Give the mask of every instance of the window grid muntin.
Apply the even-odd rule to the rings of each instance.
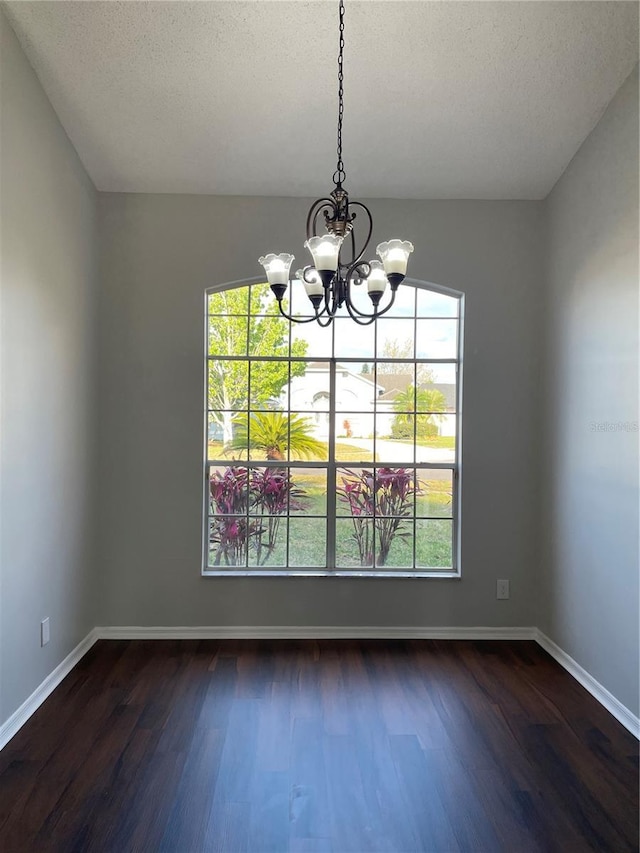
[[[209,469],[216,466],[223,467],[235,462],[247,468],[284,467],[289,470],[297,468],[323,468],[327,471],[326,516],[304,515],[295,518],[325,518],[327,524],[326,571],[309,570],[311,574],[347,576],[372,574],[371,569],[358,570],[331,568],[330,552],[336,553],[335,525],[336,521],[336,473],[339,467],[401,467],[411,470],[417,480],[419,470],[451,470],[451,516],[423,516],[417,514],[415,500],[412,518],[412,551],[414,568],[416,564],[416,526],[418,521],[449,521],[452,527],[451,548],[452,559],[450,567],[419,567],[404,573],[407,577],[442,573],[451,576],[459,575],[459,488],[460,420],[463,302],[462,295],[414,284],[414,316],[399,315],[388,320],[408,319],[413,322],[414,357],[410,358],[378,356],[378,324],[374,324],[374,345],[372,354],[345,355],[335,356],[337,323],[331,325],[331,357],[309,354],[304,357],[292,355],[294,336],[290,325],[287,338],[288,355],[259,356],[250,352],[250,325],[252,320],[278,317],[274,312],[250,313],[254,295],[250,289],[248,296],[246,354],[235,356],[209,356],[209,322],[212,317],[244,317],[244,314],[209,313],[209,296],[223,288],[206,293],[206,361],[223,359],[249,361],[249,382],[252,361],[288,361],[288,388],[291,389],[291,363],[297,361],[307,363],[318,361],[329,362],[331,382],[329,420],[329,459],[314,463],[304,460],[208,460],[208,432],[205,438],[206,447],[205,462],[206,475],[205,490],[207,531],[210,521]],[[378,461],[369,463],[363,460],[337,461],[335,457],[336,443],[336,402],[335,383],[337,365],[372,362],[373,380],[376,385],[379,363],[405,363],[412,366],[450,364],[455,367],[455,406],[453,411],[447,410],[445,415],[454,419],[455,428],[453,460],[439,463],[416,462],[408,463]],[[416,356],[418,320],[444,320],[454,324],[456,357]],[[455,314],[438,314],[417,316],[418,291],[447,296],[456,306]],[[276,567],[248,567],[248,574],[308,574],[298,567],[278,571]],[[414,411],[405,413],[414,416],[414,448],[416,448],[418,415],[443,414],[439,412],[417,411],[417,377],[413,377]],[[356,412],[374,418],[374,428],[372,436],[373,456],[375,461],[378,439],[377,420],[379,415],[374,397],[373,410]],[[404,569],[382,567],[373,571],[376,576],[402,576]],[[292,408],[290,394],[286,411],[289,440],[291,427],[290,417],[293,412],[303,414],[308,410]],[[248,413],[257,410],[251,402],[250,383],[247,406],[240,411]],[[289,522],[292,517],[288,508],[286,516],[287,530],[287,554],[289,550]],[[209,373],[206,369],[207,414],[209,410]],[[208,569],[209,541],[205,541],[206,565]],[[257,281],[237,285],[252,288]],[[232,568],[221,574],[233,574]],[[374,538],[377,530],[373,524]]]

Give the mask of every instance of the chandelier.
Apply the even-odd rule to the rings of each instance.
[[[337,166],[333,176],[334,189],[329,196],[315,200],[310,208],[306,222],[307,239],[304,245],[310,253],[314,263],[296,271],[295,279],[301,281],[313,308],[314,315],[305,319],[288,314],[282,305],[289,283],[293,255],[271,253],[259,258],[259,263],[264,267],[270,287],[277,301],[280,313],[291,322],[307,322],[316,321],[322,326],[330,325],[339,309],[344,305],[352,319],[361,325],[368,325],[390,310],[395,300],[398,288],[406,275],[408,256],[415,249],[410,242],[395,239],[379,244],[375,250],[380,260],[362,261],[370,241],[373,229],[373,220],[370,211],[361,201],[351,201],[343,186],[346,176],[342,156],[342,128],[344,109],[343,98],[344,0],[339,1]],[[353,302],[352,287],[366,287],[372,306],[371,313],[359,309]],[[363,213],[366,235],[361,243],[357,243],[354,225],[358,211]],[[326,233],[318,234],[318,219],[320,219]],[[381,308],[382,297],[390,291],[390,295]]]

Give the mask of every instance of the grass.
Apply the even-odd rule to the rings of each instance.
[[[455,449],[455,436],[436,436],[434,437],[421,439],[419,437],[416,442],[419,446],[446,449]]]
[[[407,525],[407,536],[397,535],[393,542],[386,565],[375,568],[386,571],[416,570],[433,568],[450,569],[452,565],[452,521],[442,519],[429,521],[418,520],[416,532],[416,562],[413,566],[412,525]],[[312,569],[317,568],[323,569],[326,565],[326,524],[324,519],[314,518],[292,517],[290,521],[289,562],[286,566],[286,524],[283,518],[279,538],[279,543],[264,568]],[[336,569],[362,570],[357,547],[353,537],[352,522],[350,518],[339,518],[337,522]]]
[[[455,449],[455,436],[434,436],[436,437],[422,438],[418,437],[416,440],[416,445],[424,447],[444,449]],[[384,438],[385,442],[386,441],[402,444],[410,443],[405,439]]]
[[[373,456],[371,452],[350,444],[337,441],[335,450],[337,462],[348,462],[355,465],[359,462],[373,462]],[[223,443],[219,441],[208,441],[208,459],[211,460],[215,459],[233,461],[242,461],[247,459],[246,453],[240,454],[237,450],[232,454],[225,451]],[[265,453],[253,449],[250,453],[250,457],[252,461],[263,461],[266,457]],[[324,460],[328,460],[328,445],[325,444],[326,450],[326,454],[324,454]],[[316,461],[324,461],[320,459]]]
[[[336,461],[356,464],[355,459],[359,462],[373,462],[373,456],[369,451],[339,440],[336,443]],[[443,449],[455,449],[455,436],[436,436],[431,438],[417,439],[416,444],[420,446]],[[208,456],[209,460],[217,459],[230,461],[241,458],[236,450],[234,455],[225,452],[223,443],[219,441],[208,441]],[[265,454],[258,451],[252,450],[250,456],[252,461],[266,459]],[[384,438],[385,441],[394,442],[404,444],[408,442],[388,438]],[[324,445],[327,449],[324,459],[328,459],[328,445]]]
[[[372,453],[359,447],[337,441],[335,447],[335,457],[337,462],[347,462],[351,464],[358,464],[353,461],[362,462],[374,462]]]
[[[374,462],[372,452],[342,441],[337,441],[335,449],[336,461],[341,462],[347,462],[354,465],[360,462]],[[247,453],[241,454],[237,450],[232,453],[225,452],[223,443],[218,441],[209,441],[208,446],[208,460],[242,461],[247,459]],[[420,446],[444,449],[455,449],[455,436],[438,436],[430,439],[418,439],[416,443]],[[261,461],[267,458],[265,453],[257,450],[252,450],[249,455],[251,461]],[[408,443],[403,441],[384,438],[385,441],[394,442],[400,445]],[[328,460],[328,445],[324,445],[327,449],[326,454],[323,454],[323,459],[318,461]]]

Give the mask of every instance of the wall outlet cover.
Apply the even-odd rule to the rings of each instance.
[[[509,599],[510,595],[509,584],[509,579],[497,579],[496,594],[497,599],[502,600]]]
[[[44,646],[49,643],[50,639],[50,621],[48,617],[41,621],[41,646]]]

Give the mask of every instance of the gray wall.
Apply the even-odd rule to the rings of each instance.
[[[543,446],[544,486],[541,540],[547,544],[543,554],[543,582],[540,588],[540,627],[632,711],[638,714],[638,600],[638,292],[638,69],[625,83],[548,198],[548,291],[545,307],[547,360],[544,387],[546,429]]]
[[[288,579],[216,579],[200,577],[203,371],[203,292],[209,285],[255,276],[259,254],[274,247],[302,252],[305,200],[96,194],[9,28],[0,15],[2,58],[2,534],[0,608],[0,721],[6,718],[94,625],[539,625],[634,712],[638,707],[638,436],[634,432],[593,430],[592,424],[637,423],[637,143],[637,75],[626,84],[546,202],[372,201],[377,237],[401,235],[415,242],[411,275],[466,292],[462,580]],[[495,601],[497,577],[511,578],[512,600]],[[49,615],[53,641],[42,650],[39,645],[39,622]],[[101,287],[96,301],[96,263],[100,263]]]
[[[90,523],[90,471],[93,451],[91,421],[93,406],[96,193],[3,15],[0,11],[0,43],[2,60],[1,163],[1,383],[2,417],[0,623],[0,722],[6,719],[96,623],[91,584]],[[50,616],[51,643],[40,648],[40,620]]]
[[[104,194],[99,201],[102,263],[99,411],[99,571],[102,579],[100,621],[109,625],[533,625],[537,500],[532,484],[537,465],[537,386],[541,266],[542,206],[537,202],[371,201],[378,237],[401,235],[416,245],[410,275],[466,292],[462,580],[427,580],[274,578],[222,579],[200,577],[203,373],[203,294],[207,286],[259,275],[258,256],[269,249],[292,250],[302,259],[307,201],[296,199]],[[512,579],[511,600],[496,602],[494,581],[500,577]]]

